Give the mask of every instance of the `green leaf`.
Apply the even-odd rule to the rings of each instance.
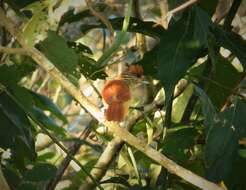
[[[128,32],[140,33],[149,36],[159,38],[165,30],[164,28],[151,21],[142,21],[139,19],[132,17],[131,16],[129,23]],[[115,30],[121,30],[123,25],[124,18],[122,17],[117,17],[119,18],[109,19],[109,20],[112,26]],[[106,26],[102,23],[98,23],[100,24],[90,25],[82,25],[81,28],[81,32],[84,33],[85,33],[92,29],[99,28],[106,28]]]
[[[38,162],[46,162],[51,159],[53,159],[56,155],[56,153],[54,152],[47,152],[45,153],[44,153],[38,156],[37,161]]]
[[[242,158],[246,158],[246,149],[240,149],[238,153]]]
[[[6,89],[9,94],[12,98],[21,108],[25,113],[29,113],[25,111],[27,110],[31,110],[33,106],[34,102],[32,95],[29,92],[26,88],[18,86],[19,85],[13,85],[11,86],[10,86]],[[26,109],[23,109],[24,108]]]
[[[66,75],[69,76],[79,79],[80,75],[77,69],[76,70],[79,59],[77,55],[74,51],[74,50],[68,47],[67,43],[64,38],[58,35],[53,31],[48,31],[48,35],[47,38],[38,45],[40,49],[51,62],[62,72]]]
[[[17,83],[20,79],[21,77],[13,68],[13,66],[2,65],[1,67],[0,65],[0,80],[1,84],[5,85],[6,86],[13,85]]]
[[[195,92],[199,98],[202,104],[202,111],[205,118],[205,122],[204,123],[206,127],[206,130],[209,131],[212,127],[214,123],[214,119],[217,117],[217,113],[215,108],[210,99],[207,95],[201,88],[197,87],[195,87]]]
[[[191,96],[193,92],[193,85],[188,85],[182,94],[177,98],[173,101],[172,114],[172,121],[175,122],[179,122],[181,119],[183,115],[189,99],[190,99]]]
[[[170,159],[174,160],[179,163],[182,164],[183,164],[188,161],[191,155],[190,154],[189,150],[192,149],[195,144],[195,138],[198,134],[196,130],[193,128],[182,128],[184,129],[177,130],[171,133],[168,133],[164,140],[161,144],[161,147],[163,154],[167,155]]]
[[[33,97],[34,103],[35,105],[41,109],[46,111],[50,111],[52,113],[64,123],[67,123],[67,119],[66,118],[56,104],[53,103],[52,100],[45,96],[34,92],[33,91],[29,91]]]
[[[204,11],[200,8],[199,7],[195,7],[194,10],[194,29],[194,38],[198,40],[199,40],[200,44],[204,46],[207,46],[207,40],[209,33],[209,27],[213,24],[209,15]]]
[[[25,59],[20,63],[16,63],[18,62],[14,60],[14,61],[16,64],[8,66],[9,65],[5,65],[5,64],[0,66],[0,83],[1,83],[6,86],[10,86],[15,84],[19,82],[21,79],[34,71],[36,67],[30,59]]]
[[[21,184],[18,188],[18,190],[38,190],[36,186],[30,183],[25,183]]]
[[[93,54],[92,50],[87,46],[83,44],[78,42],[68,41],[67,43],[69,47],[73,48],[77,53],[83,53],[81,52],[89,54]]]
[[[57,125],[51,118],[44,114],[42,110],[38,108],[33,108],[31,114],[31,115],[35,121],[40,122],[43,126],[49,130],[54,132],[58,135],[60,135],[64,137],[66,136],[66,132],[65,129]]]
[[[218,26],[213,26],[215,27],[211,27],[210,29],[214,36],[215,40],[218,44],[218,45],[223,47],[229,50],[238,58],[242,65],[245,71],[246,67],[246,53],[245,55],[246,49],[246,41],[239,35],[233,32],[224,30],[223,28]]]
[[[190,66],[196,62],[197,58],[201,56],[200,54],[202,49],[201,43],[198,39],[194,37],[195,22],[195,16],[194,11],[189,13],[187,15],[174,24],[170,26],[168,30],[161,36],[160,46],[157,57],[158,59],[158,75],[164,87],[166,98],[166,102],[169,102],[175,86],[178,81],[183,77]]]
[[[50,180],[54,177],[55,177],[57,170],[57,168],[53,165],[46,163],[39,163],[41,164],[36,164],[33,168],[27,171],[24,176],[24,179],[30,181],[35,182],[46,181]]]
[[[131,131],[132,134],[136,135],[140,132],[142,132],[146,130],[146,121],[144,120],[137,122],[133,127]]]
[[[205,1],[199,1],[198,4],[201,8],[205,10],[208,14],[212,16],[214,13],[218,4],[219,0],[209,0]]]
[[[207,93],[216,109],[219,111],[225,103],[228,98],[231,94],[231,93],[235,88],[238,84],[238,82],[240,79],[240,74],[236,68],[226,59],[219,55],[215,59],[215,64],[212,66],[214,67],[209,80],[204,80],[207,85]]]
[[[207,135],[206,141],[205,152],[205,161],[207,169],[207,174],[208,178],[214,181],[220,181],[224,179],[229,175],[232,170],[235,159],[238,155],[238,141],[241,137],[246,136],[246,121],[245,117],[246,111],[246,107],[245,103],[241,100],[237,99],[232,107],[228,108],[223,112],[219,113],[218,118],[215,119],[213,125]]]
[[[24,167],[24,159],[34,160],[36,156],[33,135],[31,129],[31,125],[26,115],[20,107],[3,91],[0,95],[0,118],[1,124],[0,129],[0,136],[1,140],[0,142],[0,146],[5,149],[10,148],[13,154],[12,158],[17,166],[17,167],[22,168]]]
[[[48,25],[48,21],[47,23],[48,17],[48,13],[45,11],[41,10],[37,12],[34,12],[33,16],[29,19],[23,30],[23,35],[25,39],[27,44],[31,46],[33,46],[36,42],[38,40],[38,36],[40,36],[44,37],[44,36],[46,33],[49,26]]]
[[[226,185],[228,189],[243,190],[245,190],[246,184],[246,178],[245,174],[246,168],[246,164],[245,159],[241,158],[238,156],[234,162],[232,163],[233,167],[232,170],[225,180],[225,185]]]
[[[96,63],[95,60],[92,59],[83,55],[80,55],[79,58],[79,62],[78,64],[80,72],[87,78],[91,79],[92,80],[101,79],[105,79],[107,75],[106,74],[103,67],[99,67]]]
[[[146,52],[141,60],[136,63],[136,64],[141,65],[142,65],[142,66],[144,70],[144,75],[148,75],[153,77],[153,78],[157,79],[158,77],[157,72],[158,74],[158,67],[157,54],[159,47],[158,45],[156,46],[151,50]]]
[[[12,165],[6,165],[1,167],[4,174],[5,178],[7,181],[10,187],[11,188],[13,189],[21,183],[21,179],[19,173],[16,169],[17,168],[10,166]]]
[[[18,7],[18,9],[20,9],[28,5],[37,1],[39,0],[6,0],[9,5],[10,3],[10,6]]]

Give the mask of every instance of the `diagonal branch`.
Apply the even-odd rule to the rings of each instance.
[[[111,122],[107,122],[103,121],[103,113],[91,102],[56,68],[44,55],[35,48],[27,44],[19,29],[15,27],[12,21],[8,18],[6,16],[0,7],[0,24],[4,26],[17,40],[24,49],[30,52],[30,56],[44,69],[56,80],[60,83],[63,88],[70,94],[95,118],[109,128],[109,130],[129,144],[141,151],[155,161],[160,164],[164,167],[170,172],[180,177],[194,185],[202,189],[207,190],[222,190],[222,188],[216,184],[210,182],[203,178],[180,166],[156,150],[145,144],[145,142],[137,138],[130,133],[125,129],[116,124]]]
[[[101,181],[101,180],[104,176],[109,166],[115,158],[124,144],[124,142],[121,138],[117,137],[114,138],[114,139],[110,141],[102,154],[95,165],[94,166],[90,173],[97,181]],[[162,101],[156,101],[144,106],[141,110],[141,112],[133,112],[133,113],[129,119],[127,124],[127,129],[130,131],[134,124],[145,115],[149,113],[154,112],[158,110],[162,107],[164,106],[164,100],[160,100]],[[84,190],[91,189],[95,188],[95,185],[92,180],[91,180],[88,176],[80,187],[80,190]],[[180,95],[186,88],[188,84],[184,85],[181,82],[174,94],[174,99]]]
[[[93,177],[95,180],[99,181],[102,179],[106,172],[108,167],[112,162],[115,158],[124,144],[124,141],[119,137],[115,137],[114,139],[110,141],[102,154],[93,168],[90,173]],[[152,102],[151,104],[147,105],[144,107],[142,112],[134,112],[129,119],[127,124],[127,129],[131,131],[132,126],[144,115],[157,109],[164,104],[164,100],[159,102]],[[86,179],[80,187],[80,190],[84,190],[91,189],[95,188],[95,185],[92,180],[88,177]]]

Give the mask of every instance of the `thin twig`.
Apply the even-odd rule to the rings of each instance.
[[[173,9],[167,13],[167,18],[171,17],[176,14],[184,10],[188,7],[198,2],[198,0],[190,0],[177,7]]]
[[[94,10],[91,0],[86,0],[86,3],[91,12],[94,16],[99,18],[105,25],[108,29],[110,34],[110,41],[113,42],[114,35],[114,31],[112,26],[108,19],[102,14],[98,12],[95,10]]]
[[[41,84],[37,90],[35,91],[38,93],[40,93],[44,86],[46,85],[50,78],[51,77],[47,74],[43,80]]]
[[[99,91],[95,85],[94,85],[92,80],[91,79],[87,79],[87,80],[95,92],[99,98],[103,98],[102,97]]]

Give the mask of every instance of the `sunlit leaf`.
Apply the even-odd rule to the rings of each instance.
[[[25,38],[27,43],[32,46],[41,38],[42,39],[46,33],[48,28],[47,20],[48,14],[47,16],[47,12],[40,10],[42,11],[36,12],[34,14],[27,23],[24,28],[23,34]],[[39,36],[39,39],[38,38]]]

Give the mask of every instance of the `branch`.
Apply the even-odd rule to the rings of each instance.
[[[167,17],[168,19],[167,13],[168,15],[168,4],[167,0],[164,0],[160,1],[160,5],[161,17],[161,21],[162,25],[166,30],[168,26],[168,21]]]
[[[108,167],[112,162],[115,158],[124,144],[124,142],[120,137],[116,137],[111,141],[110,141],[102,154],[99,159],[90,173],[93,177],[95,179],[98,181],[102,179],[106,172]],[[154,102],[144,107],[142,112],[136,112],[132,113],[126,125],[128,130],[131,130],[132,126],[144,115],[157,109],[162,105],[164,104],[164,100],[159,102]],[[88,177],[84,180],[86,181],[81,185],[79,190],[86,190],[95,188],[95,185],[92,180]]]
[[[0,46],[0,52],[6,53],[9,54],[16,54],[27,55],[30,53],[27,51],[23,48],[14,48],[4,47]]]
[[[101,122],[113,132],[117,136],[124,140],[126,142],[142,152],[164,167],[170,172],[180,177],[194,185],[202,189],[207,190],[223,190],[218,185],[208,181],[203,178],[180,166],[160,153],[149,146],[143,141],[137,138],[130,133],[125,129],[111,122],[107,122],[103,121],[103,113],[91,102],[59,71],[44,55],[35,48],[27,44],[24,38],[20,32],[18,28],[16,28],[12,21],[6,17],[2,9],[0,7],[0,17],[1,23],[17,40],[20,44],[25,50],[30,52],[30,56],[44,69],[56,80],[61,84],[66,91],[70,94],[95,118],[100,122]]]
[[[167,13],[167,18],[171,18],[171,17],[177,13],[182,11],[186,9],[188,7],[196,3],[197,2],[199,1],[197,0],[190,0],[177,7],[173,9]],[[171,19],[167,19],[169,20]]]
[[[109,129],[112,132],[121,138],[126,142],[140,151],[164,167],[171,173],[176,175],[198,187],[204,190],[222,190],[224,189],[214,183],[210,182],[203,178],[186,169],[181,166],[180,166],[173,161],[169,159],[158,151],[152,148],[143,141],[137,138],[122,127],[118,127],[116,124],[112,123],[108,123]]]
[[[101,155],[97,162],[93,168],[90,173],[93,177],[95,180],[99,181],[102,179],[106,172],[110,164],[111,164],[115,157],[122,147],[124,143],[124,142],[121,138],[117,137],[114,138],[114,139],[110,141],[104,151]],[[92,180],[88,177],[87,176],[83,183],[80,187],[79,190],[83,190],[94,189],[95,187],[95,185]]]
[[[112,26],[108,19],[102,14],[98,12],[93,8],[91,0],[86,0],[86,3],[89,9],[94,16],[99,18],[99,20],[101,20],[105,25],[108,29],[110,34],[110,39],[112,43],[114,36],[114,31]]]

